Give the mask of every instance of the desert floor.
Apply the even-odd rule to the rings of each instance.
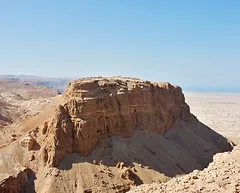
[[[191,111],[199,120],[214,130],[221,134],[230,139],[234,142],[238,144],[240,143],[240,94],[210,93],[199,93],[185,92],[186,102],[190,105]]]

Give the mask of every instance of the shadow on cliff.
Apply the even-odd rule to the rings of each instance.
[[[37,179],[36,176],[35,171],[34,173],[31,169],[28,174],[28,179],[26,183],[25,189],[26,193],[36,193],[35,186],[34,180],[35,181]]]
[[[137,165],[142,168],[151,169],[159,172],[171,177],[178,175],[189,173],[196,169],[204,169],[213,160],[213,156],[217,153],[232,150],[232,145],[228,140],[205,125],[196,119],[189,122],[178,120],[172,127],[172,128],[163,135],[160,135],[154,132],[136,130],[134,135],[130,138],[126,138],[115,136],[107,138],[104,143],[100,143],[86,158],[76,153],[67,156],[63,159],[58,167],[61,170],[71,170],[75,164],[86,163],[95,164],[95,163],[107,166],[115,167],[117,163],[124,162],[124,165],[131,167]]]
[[[35,141],[32,149],[33,150],[35,151],[40,150],[41,146],[40,145],[37,141]]]

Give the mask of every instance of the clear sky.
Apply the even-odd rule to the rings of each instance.
[[[68,0],[28,0],[0,0],[0,74],[22,74],[47,76],[70,77],[95,76],[110,76],[115,75],[130,76],[157,81],[168,81],[185,87],[240,88],[240,0],[123,0]]]

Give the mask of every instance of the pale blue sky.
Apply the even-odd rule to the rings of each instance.
[[[185,87],[240,88],[240,1],[236,0],[151,0],[78,0],[74,1],[52,0],[30,1],[22,0],[1,0],[0,5],[0,74],[29,74],[33,75],[67,77],[98,76],[110,76],[114,75],[131,76],[158,81],[168,81]]]

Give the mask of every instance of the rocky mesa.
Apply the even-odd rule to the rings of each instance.
[[[49,127],[46,132],[46,152],[48,152],[48,164],[52,166],[57,166],[62,158],[67,154],[77,152],[86,157],[96,146],[102,138],[114,136],[129,137],[133,136],[135,129],[154,131],[162,135],[170,128],[177,119],[185,120],[193,118],[190,112],[188,105],[186,104],[180,87],[174,86],[168,83],[153,84],[147,81],[124,79],[84,79],[82,80],[77,80],[71,83],[63,97],[66,102],[57,108],[56,115],[51,123],[49,123]]]
[[[159,183],[177,175],[189,173],[196,169],[204,169],[212,160],[214,155],[219,152],[230,151],[232,147],[228,140],[201,123],[190,111],[180,87],[174,86],[169,83],[154,83],[134,78],[124,78],[118,77],[106,78],[99,77],[95,78],[85,78],[72,81],[63,95],[54,107],[40,113],[24,121],[18,128],[24,135],[12,143],[0,150],[0,181],[8,182],[8,176],[14,176],[24,167],[30,169],[36,177],[33,181],[34,192],[126,192],[133,186],[151,182]],[[1,186],[6,188],[6,184]]]

